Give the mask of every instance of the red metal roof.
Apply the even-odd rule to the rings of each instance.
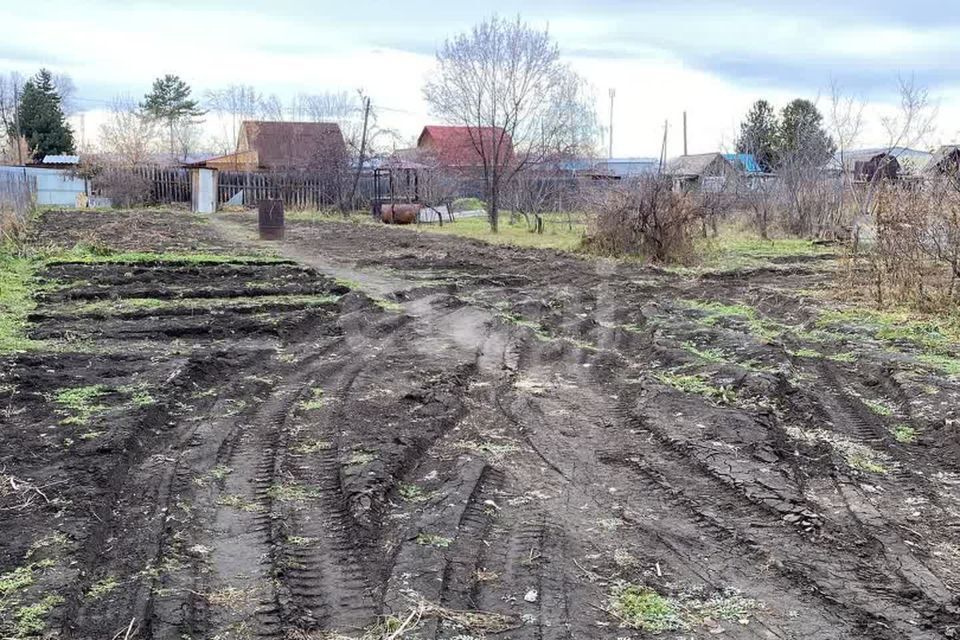
[[[499,157],[507,161],[513,154],[511,137],[498,127],[477,127],[429,125],[424,127],[417,144],[418,148],[434,157],[442,165],[450,167],[473,167],[482,166],[483,162],[479,147],[485,150],[488,158],[492,159],[494,146],[499,145]]]

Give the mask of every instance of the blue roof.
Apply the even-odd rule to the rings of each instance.
[[[753,154],[743,153],[729,153],[727,154],[723,154],[724,158],[735,165],[740,164],[747,173],[765,173]]]

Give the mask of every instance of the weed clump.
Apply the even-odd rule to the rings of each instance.
[[[659,381],[685,393],[697,394],[713,400],[719,404],[733,404],[737,399],[736,391],[727,386],[718,386],[711,384],[705,376],[697,374],[664,373],[656,376]]]
[[[430,546],[438,548],[448,548],[453,542],[452,538],[441,536],[436,534],[426,533],[419,533],[415,540],[417,544],[425,546]]]
[[[408,502],[422,502],[427,500],[429,496],[427,494],[421,487],[415,484],[407,483],[400,483],[398,487],[398,493],[402,499]]]
[[[87,592],[86,597],[93,600],[100,599],[114,590],[119,586],[119,582],[114,576],[108,576],[91,586],[90,590]]]
[[[626,584],[614,588],[610,601],[610,611],[624,626],[654,633],[676,630],[686,629],[687,625],[682,617],[682,611],[675,602],[662,596],[649,587],[630,584]]]
[[[98,413],[106,409],[103,405],[97,404],[97,400],[108,393],[107,386],[99,384],[89,386],[61,389],[54,396],[54,401],[62,406],[71,414],[61,420],[61,424],[68,424],[85,425]]]
[[[327,402],[324,396],[324,389],[317,387],[312,389],[310,398],[299,403],[300,408],[304,410],[313,410],[323,408]]]
[[[686,631],[705,624],[713,625],[721,621],[736,621],[742,624],[748,624],[750,615],[762,606],[757,601],[744,597],[737,590],[729,589],[705,599],[685,592],[673,597],[665,596],[648,586],[629,583],[618,583],[612,588],[609,599],[608,612],[619,620],[622,626],[656,634],[668,631]]]
[[[917,438],[917,431],[913,426],[901,423],[894,426],[891,431],[896,440],[901,443],[907,444],[915,442]]]

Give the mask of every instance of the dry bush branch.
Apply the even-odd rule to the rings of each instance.
[[[638,255],[659,263],[681,261],[691,256],[693,233],[698,222],[704,219],[703,203],[697,195],[673,192],[671,181],[661,176],[648,176],[626,184],[595,192],[594,201],[589,206],[594,212],[584,247],[597,253],[619,255]]]

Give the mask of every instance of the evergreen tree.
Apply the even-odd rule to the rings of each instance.
[[[24,84],[23,91],[18,107],[15,121],[19,126],[19,132],[25,139],[34,160],[41,160],[45,155],[70,153],[74,151],[73,133],[67,122],[62,108],[61,99],[56,89],[51,71],[42,69]]]
[[[762,99],[755,102],[740,127],[740,134],[736,143],[736,152],[753,154],[761,168],[766,172],[772,172],[778,164],[778,152],[780,145],[780,124],[773,108],[768,101]]]
[[[823,118],[813,102],[803,99],[795,99],[784,108],[781,115],[780,148],[782,156],[802,157],[803,161],[813,164],[819,164],[828,161],[835,153],[836,147],[832,139],[822,125]]]
[[[204,115],[206,112],[201,109],[196,101],[190,98],[191,90],[188,84],[176,75],[167,74],[163,78],[159,78],[154,81],[151,92],[145,95],[145,101],[139,106],[150,116],[167,124],[169,135],[171,157],[176,157],[176,144],[174,132],[177,125],[184,121]]]

